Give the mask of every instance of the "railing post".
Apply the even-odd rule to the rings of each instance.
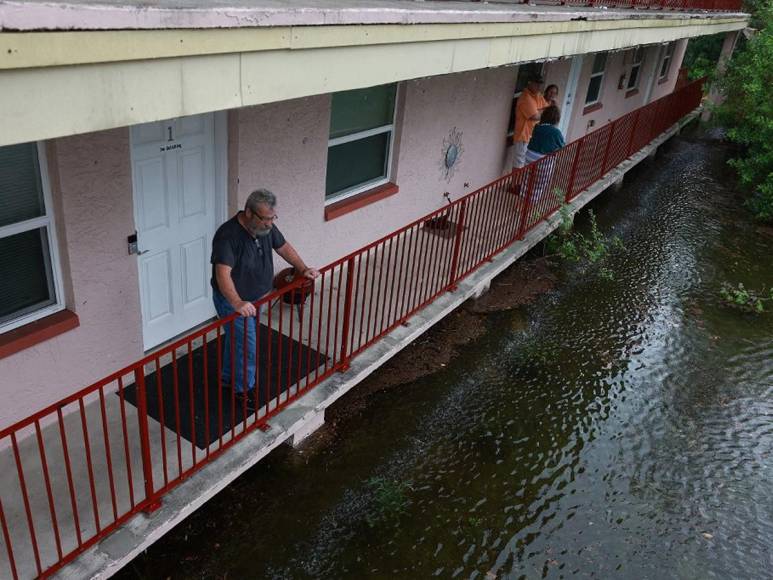
[[[147,408],[146,383],[145,384],[144,366],[135,369],[135,378],[137,386],[138,408],[138,417],[143,471],[145,491],[145,499],[148,503],[144,509],[147,513],[155,512],[161,504],[160,498],[155,497],[153,481],[153,469],[151,456]]]
[[[662,112],[664,101],[663,97],[656,102],[654,120],[654,121],[651,125],[651,129],[649,137],[648,142],[652,142],[656,137],[662,133]]]
[[[632,148],[633,150],[633,144],[637,129],[641,110],[639,107],[636,112],[634,122],[626,151],[626,158],[629,158],[633,153]]]
[[[566,193],[565,194],[565,203],[569,203],[573,197],[572,192],[576,176],[576,173],[580,156],[581,149],[585,139],[583,138],[579,140],[578,145],[575,149],[575,156],[573,161]]]
[[[340,362],[339,372],[344,372],[350,368],[350,359],[348,353],[348,349],[349,337],[351,329],[351,320],[354,268],[354,257],[350,257],[347,263],[347,276],[344,306],[342,337],[342,342],[339,362]]]
[[[454,291],[458,288],[456,284],[457,278],[457,273],[461,248],[462,237],[464,226],[466,207],[468,198],[463,198],[460,204],[459,217],[457,224],[452,259],[449,275],[449,281],[447,287],[449,291]]]
[[[519,226],[517,238],[518,240],[522,240],[527,230],[526,226],[528,221],[528,217],[527,213],[531,206],[533,184],[536,173],[536,163],[532,163],[529,167],[529,175],[526,182],[527,184],[524,197],[524,201],[519,219]]]
[[[607,164],[610,150],[613,139],[617,121],[617,119],[610,124],[610,129],[601,166],[601,170],[599,174],[598,179],[600,179],[607,171]]]

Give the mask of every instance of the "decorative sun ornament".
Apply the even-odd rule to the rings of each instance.
[[[448,182],[452,179],[464,151],[462,140],[463,132],[453,126],[447,137],[444,137],[442,147],[442,161],[441,165],[444,179]]]

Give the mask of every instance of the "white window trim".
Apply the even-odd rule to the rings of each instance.
[[[632,63],[628,78],[628,83],[626,83],[626,91],[630,91],[637,90],[639,87],[641,79],[641,72],[644,60],[646,49],[642,48],[640,49],[634,49],[632,59]],[[636,83],[632,86],[630,86],[630,79],[632,78],[634,69],[637,69]],[[642,55],[638,61],[635,60],[637,51]]]
[[[43,143],[37,142],[37,147],[40,176],[45,208],[45,214],[39,217],[5,226],[0,226],[0,237],[6,237],[16,234],[45,227],[47,228],[48,252],[51,266],[54,290],[56,302],[50,305],[12,319],[4,323],[0,323],[0,334],[10,331],[60,311],[64,310],[63,286],[55,221],[48,169],[47,159]]]
[[[398,108],[400,103],[400,85],[396,82],[395,93],[395,97],[392,123],[352,134],[328,140],[328,149],[333,146],[342,144],[362,139],[387,132],[391,132],[386,163],[386,175],[351,187],[331,194],[325,198],[325,206],[341,201],[390,182],[392,171],[392,165],[395,137],[395,128]]]
[[[669,75],[672,60],[675,53],[676,46],[676,42],[671,42],[666,45],[664,49],[663,56],[660,63],[660,67],[658,71],[658,80],[662,80],[668,78],[668,73]],[[667,61],[668,63],[662,75],[659,71],[663,70],[663,66]]]
[[[596,55],[594,55],[594,58],[591,64],[591,74],[589,78],[588,85],[588,89],[586,89],[586,100],[587,98],[587,92],[595,76],[596,77],[601,77],[598,94],[596,100],[592,101],[585,101],[584,106],[585,107],[591,106],[600,102],[602,95],[604,86],[603,81],[608,63],[609,57],[607,52],[606,54],[603,71],[596,73],[592,72],[595,61]]]

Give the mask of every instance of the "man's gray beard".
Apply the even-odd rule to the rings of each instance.
[[[268,228],[264,229],[260,228],[262,229],[257,229],[255,232],[255,236],[258,237],[264,237],[270,234],[272,228]]]

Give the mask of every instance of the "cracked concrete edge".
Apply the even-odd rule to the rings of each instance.
[[[350,370],[329,377],[271,419],[269,432],[254,430],[221,455],[203,467],[164,496],[161,507],[151,514],[138,514],[113,533],[81,554],[77,559],[60,570],[54,577],[71,580],[86,578],[109,578],[237,478],[284,442],[291,442],[295,433],[302,430],[305,423],[330,406],[413,341],[454,310],[516,261],[559,226],[562,217],[556,213],[530,231],[523,239],[497,255],[460,282],[456,290],[442,295],[411,318],[409,326],[400,326],[352,360]],[[573,215],[607,189],[700,114],[700,106],[644,148],[622,163],[570,203],[570,210]]]
[[[311,0],[289,3],[265,1],[257,3],[238,0],[231,5],[212,6],[203,1],[174,6],[136,0],[115,4],[108,4],[90,0],[50,1],[0,0],[0,29],[11,31],[60,30],[128,30],[241,28],[297,26],[397,24],[402,25],[472,23],[476,24],[532,22],[562,20],[611,20],[652,19],[661,20],[747,17],[743,11],[713,12],[707,9],[659,10],[606,7],[578,7],[547,4],[476,4],[468,2],[451,5],[433,2],[410,3],[388,0],[374,3],[355,0],[341,0],[334,4]]]

